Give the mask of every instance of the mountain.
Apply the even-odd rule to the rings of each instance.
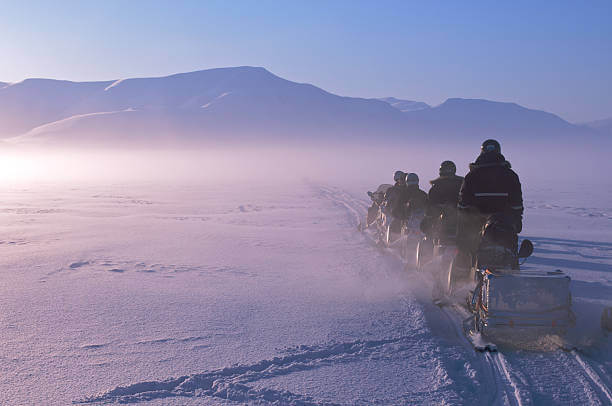
[[[423,132],[440,136],[447,135],[482,138],[484,136],[520,136],[524,137],[533,136],[541,138],[557,137],[565,135],[576,135],[593,133],[583,127],[572,124],[553,114],[542,111],[529,109],[514,103],[498,102],[480,99],[450,98],[440,105],[432,108],[404,113],[410,129],[415,132]]]
[[[332,135],[374,135],[383,128],[393,133],[393,127],[400,127],[402,113],[380,100],[343,97],[331,94],[315,86],[288,81],[272,74],[263,68],[238,67],[206,70],[157,78],[144,78],[84,83],[39,79],[31,79],[0,89],[0,133],[4,138],[17,136],[21,139],[54,137],[70,141],[100,140],[104,138],[177,137],[216,138],[266,136],[289,137],[320,137]]]
[[[312,85],[287,81],[262,68],[242,67],[213,69],[153,78],[139,78],[94,82],[76,82],[46,79],[30,79],[0,87],[0,138],[9,138],[13,141],[35,141],[46,140],[54,143],[115,145],[126,143],[145,145],[151,142],[172,140],[176,142],[226,141],[277,142],[306,141],[337,141],[392,142],[419,139],[439,139],[462,142],[468,137],[481,141],[483,137],[501,136],[548,139],[561,136],[592,136],[596,132],[584,126],[573,125],[550,113],[525,108],[515,104],[473,99],[450,99],[438,106],[430,107],[423,103],[391,98],[382,100],[345,97],[332,94]]]
[[[583,125],[593,129],[604,134],[611,135],[612,135],[612,116],[611,118],[603,119],[589,122],[583,123]]]
[[[388,97],[382,98],[377,99],[385,102],[389,104],[393,107],[403,112],[406,112],[420,110],[430,108],[430,106],[423,102],[399,99],[392,97]]]

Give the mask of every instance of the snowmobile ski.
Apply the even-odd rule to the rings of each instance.
[[[474,316],[471,316],[463,321],[463,329],[466,336],[474,348],[478,352],[497,352],[497,345],[492,342],[487,340],[480,332],[475,331],[472,327],[474,323]]]
[[[497,347],[495,344],[488,341],[484,339],[480,333],[468,333],[468,338],[474,347],[475,350],[479,352],[497,352]]]

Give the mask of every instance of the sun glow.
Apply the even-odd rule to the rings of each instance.
[[[35,154],[30,155],[26,153],[10,151],[8,152],[4,151],[0,153],[0,182],[4,184],[19,183],[31,181],[42,178],[47,176],[46,167],[42,160],[42,156]]]

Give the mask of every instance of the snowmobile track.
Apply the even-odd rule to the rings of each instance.
[[[369,206],[366,202],[366,200],[359,200],[343,190],[331,187],[315,186],[321,196],[346,209],[350,216],[351,222],[357,229],[361,231],[364,237],[383,252],[393,256],[406,265],[400,253],[384,244],[374,237],[366,229],[362,229],[361,227]]]
[[[498,351],[493,352],[489,351],[479,352],[474,352],[474,359],[478,361],[486,381],[485,385],[489,388],[495,389],[487,400],[483,401],[482,404],[493,405],[506,404],[520,406],[524,404],[532,404],[531,399],[528,399],[527,390],[523,389],[516,379],[513,378],[514,373],[509,366],[503,354]],[[462,324],[461,313],[452,306],[443,306],[439,308],[458,338],[466,348],[473,349],[473,345],[466,336]]]
[[[333,405],[334,403],[316,401],[313,397],[282,390],[252,387],[250,383],[276,377],[338,364],[349,363],[373,356],[392,356],[394,348],[408,342],[409,338],[401,336],[387,339],[332,343],[327,345],[301,346],[296,349],[292,349],[282,356],[262,360],[249,364],[241,364],[200,373],[162,380],[140,382],[126,386],[118,386],[111,390],[72,403],[75,404],[126,403],[137,403],[176,397],[222,399],[247,404],[275,404],[308,406]]]
[[[366,211],[368,206],[363,202],[361,202],[354,198],[344,191],[328,187],[318,187],[322,196],[341,206],[345,207],[348,212],[350,213],[352,220],[357,227],[361,222],[362,216],[361,211],[365,209]]]
[[[612,391],[609,386],[609,379],[601,368],[597,368],[593,365],[592,361],[587,360],[586,357],[581,356],[578,351],[574,349],[569,352],[572,356],[581,370],[583,371],[586,378],[590,381],[591,385],[603,404],[612,404]],[[601,374],[596,371],[600,369]]]

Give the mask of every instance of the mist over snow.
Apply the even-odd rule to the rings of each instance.
[[[378,184],[391,182],[394,171],[399,170],[418,173],[423,188],[429,188],[429,181],[437,177],[440,163],[446,159],[456,162],[458,174],[463,175],[468,172],[468,165],[478,157],[479,144],[475,143],[460,146],[438,142],[421,142],[372,145],[360,145],[356,143],[329,143],[298,145],[264,145],[239,144],[200,146],[189,148],[93,148],[55,147],[51,148],[12,146],[0,148],[0,179],[4,184],[21,185],[45,183],[145,182],[183,183],[202,182],[250,182],[269,183],[308,180],[373,188]],[[502,144],[503,152],[525,185],[561,184],[569,188],[579,185],[590,185],[595,189],[610,188],[611,182],[608,173],[612,168],[606,148],[575,146],[514,143],[498,137]]]
[[[528,109],[513,103],[454,98],[432,107],[423,103],[392,98],[364,99],[338,96],[309,84],[296,83],[281,78],[262,68],[238,67],[205,70],[156,78],[130,78],[99,82],[76,82],[42,79],[30,79],[0,87],[0,148],[3,155],[24,163],[23,168],[6,164],[7,172],[38,173],[43,177],[58,173],[53,168],[58,167],[69,176],[116,174],[127,179],[142,174],[201,176],[203,172],[218,179],[229,178],[235,173],[264,174],[267,179],[296,177],[382,180],[398,168],[422,174],[424,180],[435,177],[437,165],[446,158],[456,161],[460,173],[467,173],[467,165],[477,156],[479,143],[488,138],[498,138],[507,157],[523,176],[543,181],[563,179],[569,182],[608,183],[610,137],[606,133],[605,121],[588,126],[571,124],[550,113]]]
[[[523,235],[535,240],[536,252],[529,265],[545,269],[561,268],[572,277],[574,305],[579,321],[574,340],[581,349],[579,357],[560,350],[537,352],[502,349],[507,382],[502,369],[492,372],[485,358],[462,340],[449,321],[431,301],[431,283],[357,232],[357,224],[369,204],[365,192],[389,181],[395,168],[418,171],[424,189],[448,149],[432,153],[328,149],[323,154],[305,150],[231,149],[198,151],[91,151],[59,150],[46,154],[3,157],[3,187],[0,198],[2,269],[2,312],[0,404],[136,403],[156,405],[239,404],[433,404],[490,404],[498,394],[513,394],[524,404],[582,402],[605,404],[612,349],[598,327],[602,307],[611,304],[612,279],[610,187],[595,189],[583,184],[532,182],[523,164],[516,164],[524,184],[526,213]],[[454,154],[472,158],[472,151]]]

